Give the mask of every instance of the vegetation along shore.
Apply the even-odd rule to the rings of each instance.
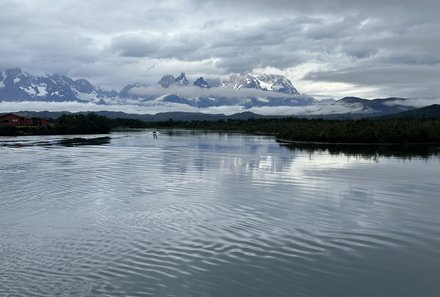
[[[193,121],[181,122],[171,121],[156,123],[148,123],[147,126],[161,128],[205,129],[209,130],[251,133],[273,135],[279,140],[284,142],[323,143],[354,144],[375,144],[382,143],[386,144],[397,143],[407,144],[412,143],[440,143],[440,118],[420,119],[378,119],[344,120],[305,119],[291,118],[284,118],[282,119],[266,119],[232,120],[211,122],[205,121]]]
[[[357,120],[333,120],[289,118],[263,119],[203,121],[175,121],[171,120],[159,122],[145,122],[140,120],[119,118],[113,119],[92,113],[86,114],[65,114],[54,120],[46,127],[26,127],[0,126],[0,135],[5,136],[31,135],[78,134],[105,134],[116,128],[149,128],[168,129],[172,128],[208,130],[228,132],[241,132],[259,134],[273,135],[281,142],[317,143],[358,144],[379,144],[440,143],[440,117],[411,119],[413,118],[406,118],[365,119]]]

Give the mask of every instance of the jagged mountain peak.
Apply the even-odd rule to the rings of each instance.
[[[167,88],[173,83],[175,79],[173,75],[164,75],[158,82],[158,84],[162,86],[163,88]]]
[[[208,82],[205,81],[203,77],[199,77],[193,84],[195,86],[202,88],[208,88],[211,86],[209,86]]]
[[[2,71],[6,76],[11,76],[16,77],[21,75],[25,75],[27,74],[23,72],[21,68],[16,67],[14,68],[9,68]]]
[[[109,92],[93,86],[87,79],[80,79],[74,80],[62,74],[56,74],[41,76],[35,76],[28,73],[24,72],[19,68],[11,68],[0,71],[0,100],[11,101],[76,101],[102,103],[104,98],[114,97],[114,92]]]
[[[182,73],[175,79],[175,83],[181,86],[185,86],[189,85],[189,82],[184,72],[180,72]]]
[[[83,93],[90,93],[94,91],[95,89],[95,88],[88,80],[84,79],[78,79],[74,81],[74,83],[75,89]]]
[[[183,71],[176,78],[172,75],[166,75],[161,78],[158,84],[164,88],[174,87],[161,92],[157,85],[131,84],[124,87],[120,92],[112,91],[106,91],[92,84],[86,79],[73,79],[61,74],[57,74],[41,76],[34,76],[24,72],[20,69],[11,69],[0,71],[0,101],[68,101],[91,102],[99,104],[132,104],[136,105],[160,104],[180,104],[200,108],[219,106],[241,106],[247,108],[265,106],[294,106],[314,104],[316,100],[310,96],[298,94],[287,78],[279,75],[273,75],[249,74],[232,76],[228,83],[232,89],[224,89],[225,85],[221,83],[220,78],[213,78],[205,79],[201,77],[192,82],[192,86],[211,90],[198,92],[195,88],[183,88],[189,85],[189,81]],[[235,92],[242,88],[254,89],[261,92]]]
[[[237,90],[243,88],[252,88],[264,91],[269,91],[282,93],[296,95],[300,94],[293,85],[289,79],[284,76],[280,75],[272,74],[250,74],[238,74],[232,75],[225,85],[233,88]]]
[[[231,75],[230,77],[229,84],[234,87],[233,88],[237,90],[243,88],[253,88],[261,90],[260,82],[256,79],[256,77],[249,74],[237,74],[235,75]]]
[[[186,77],[185,72],[181,72],[180,75],[175,79],[178,80],[186,79]]]
[[[181,72],[179,76],[177,77],[172,76],[174,75],[165,75],[159,80],[158,84],[162,86],[164,88],[168,88],[173,85],[181,86],[185,86],[189,85],[189,82],[184,72]]]
[[[30,74],[22,71],[22,69],[18,68],[9,68],[0,71],[0,81],[4,81],[5,83],[9,82],[13,84],[17,83],[23,79],[31,79],[34,77]]]

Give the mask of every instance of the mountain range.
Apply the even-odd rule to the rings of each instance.
[[[301,93],[296,89],[289,79],[282,75],[266,74],[240,74],[232,75],[227,79],[214,78],[206,79],[202,77],[190,81],[183,72],[176,76],[169,74],[163,76],[156,84],[136,83],[125,85],[120,91],[106,90],[94,85],[85,79],[73,79],[66,76],[57,74],[41,76],[32,75],[17,68],[11,68],[0,71],[0,102],[27,102],[31,101],[54,102],[69,102],[92,103],[103,106],[110,105],[126,105],[151,107],[156,106],[163,106],[163,110],[177,111],[186,110],[190,107],[196,112],[203,112],[207,108],[220,107],[235,108],[236,112],[267,107],[282,107],[296,108],[299,110],[293,115],[303,115],[309,117],[346,117],[355,118],[391,114],[410,110],[415,108],[406,103],[406,99],[398,98],[392,98],[368,100],[356,97],[348,97],[338,100],[330,99],[319,101],[312,97]]]
[[[285,116],[279,116],[275,115],[267,116],[250,112],[243,112],[230,115],[220,114],[212,114],[189,112],[166,112],[154,114],[130,114],[122,112],[106,111],[99,111],[95,113],[113,119],[121,118],[132,119],[136,119],[148,122],[177,121],[207,121],[230,120],[268,119],[269,118],[282,118]],[[382,119],[405,118],[410,119],[435,118],[440,118],[440,105],[436,104],[428,106],[407,111],[380,116],[372,117],[379,120]],[[38,112],[34,111],[21,111],[16,113],[23,116],[31,116],[55,119],[64,114],[68,114],[71,112],[65,111],[59,111],[55,112],[43,111]],[[318,118],[333,119],[348,119],[347,115],[322,115]],[[316,115],[302,118],[317,118]]]
[[[107,91],[92,85],[87,79],[80,79],[74,80],[68,77],[58,74],[42,76],[37,76],[24,72],[18,68],[13,68],[0,71],[0,101],[52,101],[56,102],[73,101],[84,102],[105,103],[104,99],[111,98],[116,98],[119,94],[115,91]]]
[[[279,75],[258,75],[254,74],[236,75],[231,76],[229,80],[221,81],[220,79],[207,81],[201,76],[191,84],[183,71],[179,76],[165,75],[155,85],[136,83],[127,85],[118,92],[114,90],[105,90],[92,84],[86,79],[73,79],[63,75],[53,74],[55,75],[36,76],[23,71],[17,67],[0,71],[0,101],[39,101],[62,102],[70,101],[87,102],[104,105],[127,104],[142,105],[166,103],[183,104],[198,108],[238,105],[247,108],[258,106],[302,106],[317,103],[313,97],[300,94],[286,77]]]

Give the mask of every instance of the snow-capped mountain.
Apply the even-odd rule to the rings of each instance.
[[[124,87],[119,94],[119,98],[125,99],[136,100],[145,104],[154,102],[156,104],[164,103],[183,104],[198,108],[216,107],[225,106],[240,106],[247,108],[266,106],[304,106],[314,104],[317,102],[313,97],[300,94],[286,77],[279,75],[261,75],[257,74],[237,75],[233,75],[227,80],[198,78],[191,84],[187,78],[185,73],[183,72],[177,77],[170,74],[165,75],[158,81],[157,85],[131,84]],[[153,90],[157,93],[162,88],[161,96],[152,94]]]
[[[256,75],[252,74],[244,75],[235,75],[224,81],[213,79],[206,80],[200,76],[192,85],[193,89],[189,88],[189,84],[179,82],[186,79],[184,72],[176,78],[171,75],[165,75],[158,83],[167,91],[172,91],[159,99],[163,102],[184,104],[199,108],[230,106],[236,105],[245,108],[268,106],[304,106],[313,104],[317,102],[313,97],[301,94],[296,90],[288,79],[279,75]],[[128,93],[136,94],[138,100],[150,100],[148,92],[148,88],[134,88]],[[168,89],[173,86],[171,90]]]
[[[186,110],[202,111],[206,108],[217,107],[240,111],[263,107],[277,107],[276,110],[280,111],[279,107],[293,107],[292,112],[302,111],[302,115],[339,115],[344,114],[356,117],[390,114],[415,108],[406,99],[398,98],[391,98],[370,100],[354,97],[347,97],[340,100],[326,100],[318,101],[312,97],[298,92],[288,78],[280,75],[254,74],[234,75],[223,81],[218,78],[206,78],[200,77],[191,82],[183,72],[176,77],[172,75],[164,75],[157,84],[136,83],[127,85],[119,91],[108,91],[95,86],[85,79],[72,79],[66,76],[57,74],[53,75],[37,76],[24,72],[18,68],[0,70],[0,101],[19,102],[39,101],[48,102],[63,102],[67,101],[108,105],[120,105],[141,106],[175,111]]]
[[[120,92],[112,91],[107,91],[93,85],[87,79],[72,79],[63,75],[57,75],[35,76],[25,72],[18,68],[14,68],[0,71],[0,101],[52,101],[56,102],[73,101],[112,105],[117,104],[143,105],[174,104],[182,104],[197,108],[228,106],[240,106],[244,108],[267,106],[305,106],[318,102],[310,96],[300,94],[286,77],[278,75],[260,75],[252,74],[231,76],[228,80],[213,79],[205,80],[202,76],[190,83],[183,71],[179,76],[165,75],[155,84],[151,85],[140,83],[130,84],[122,88]]]
[[[289,79],[281,75],[253,74],[247,74],[245,75],[232,75],[229,80],[223,84],[227,87],[231,87],[236,90],[244,88],[250,88],[259,90],[266,91],[278,92],[288,94],[298,95],[300,94],[295,88]]]
[[[92,102],[102,104],[108,103],[118,96],[117,91],[107,91],[93,85],[85,79],[74,80],[62,75],[56,75],[37,76],[24,72],[18,68],[13,68],[0,71],[0,100],[7,101],[53,101],[57,102],[64,101],[69,101]]]

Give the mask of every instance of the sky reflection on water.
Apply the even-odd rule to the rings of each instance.
[[[0,295],[29,296],[60,295],[96,296],[434,296],[440,289],[436,279],[440,272],[440,206],[439,191],[440,161],[437,155],[415,155],[403,158],[381,153],[371,155],[323,149],[314,150],[281,146],[270,137],[246,135],[179,131],[163,132],[155,141],[149,131],[112,133],[110,140],[100,143],[89,141],[78,146],[62,146],[58,137],[7,138],[0,139],[0,189]],[[59,145],[41,146],[41,142],[53,142]],[[74,138],[98,138],[103,136],[97,135]],[[21,141],[27,145],[10,145]]]

